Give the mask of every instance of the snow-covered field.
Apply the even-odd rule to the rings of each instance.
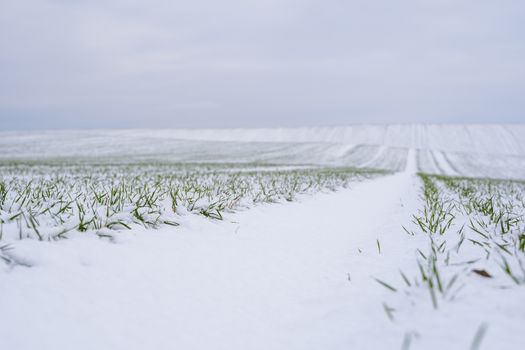
[[[525,125],[375,125],[332,128],[201,130],[120,130],[0,132],[0,349],[476,349],[522,349],[525,324]]]
[[[0,132],[0,160],[92,160],[119,163],[152,161],[171,162],[220,162],[282,164],[311,164],[329,166],[369,167],[399,171],[404,170],[409,148],[417,150],[418,169],[424,172],[454,175],[524,179],[525,175],[525,125],[519,124],[498,125],[358,125],[346,127],[267,129],[195,129],[151,130],[79,130],[14,132]]]

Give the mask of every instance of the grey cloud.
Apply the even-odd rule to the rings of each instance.
[[[0,128],[115,127],[183,127],[332,125],[365,122],[521,122],[525,103],[522,92],[525,88],[525,3],[518,1],[431,0],[371,1],[308,0],[194,1],[45,1],[4,1],[0,6]]]

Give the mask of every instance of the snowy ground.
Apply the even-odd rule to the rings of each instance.
[[[66,240],[43,242],[29,239],[11,241],[10,254],[23,264],[0,271],[0,345],[6,349],[285,349],[468,349],[478,339],[482,349],[521,349],[525,310],[523,287],[487,288],[483,277],[469,274],[468,287],[461,297],[434,309],[428,296],[405,297],[400,289],[396,294],[376,281],[399,281],[399,270],[410,276],[418,272],[415,263],[416,249],[427,247],[427,237],[407,235],[402,226],[410,228],[412,215],[422,208],[422,183],[415,173],[425,167],[421,151],[407,148],[400,172],[356,183],[341,191],[300,196],[296,202],[265,204],[227,215],[224,221],[211,220],[188,213],[179,217],[180,227],[164,226],[157,230],[136,229],[120,232],[112,243],[89,234]],[[362,163],[382,162],[387,165],[392,158],[383,160],[375,153]],[[342,146],[327,145],[330,157]],[[445,156],[433,161],[447,165]],[[444,174],[455,169],[441,165]],[[485,325],[487,332],[476,338]],[[389,318],[388,308],[394,308]]]
[[[401,172],[405,167],[408,150],[412,148],[417,150],[418,168],[427,173],[438,173],[453,175],[525,179],[525,125],[484,124],[473,125],[357,125],[344,127],[270,129],[237,129],[107,130],[67,130],[8,132],[0,132],[0,160],[27,161],[53,160],[58,161],[75,161],[79,159],[116,163],[129,161],[196,162],[244,162],[280,164],[306,164],[379,168]]]

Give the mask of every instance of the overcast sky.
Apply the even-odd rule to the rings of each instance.
[[[86,1],[64,0],[0,0],[0,129],[97,127],[245,127],[334,125],[360,123],[427,122],[525,122],[525,0],[188,0],[98,0]]]

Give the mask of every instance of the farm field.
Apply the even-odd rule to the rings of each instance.
[[[525,320],[525,125],[363,125],[327,128],[186,130],[83,130],[0,132],[0,338],[5,349],[147,349],[521,349]]]

